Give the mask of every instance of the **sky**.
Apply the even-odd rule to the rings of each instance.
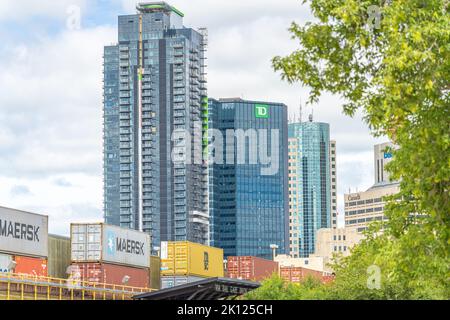
[[[50,232],[67,236],[71,222],[102,222],[102,60],[103,46],[117,42],[117,15],[135,13],[136,0],[1,0],[0,5],[0,158],[0,206],[9,207],[48,215]],[[208,65],[208,96],[216,98],[231,97],[282,102],[288,105],[290,120],[299,119],[299,102],[308,100],[308,89],[298,84],[291,85],[281,80],[280,74],[273,71],[270,60],[275,56],[289,54],[300,45],[292,39],[287,29],[293,21],[301,24],[313,20],[308,7],[298,0],[172,0],[168,2],[185,13],[184,25],[193,28],[207,27],[209,32]],[[350,118],[342,114],[342,101],[339,97],[325,94],[316,105],[303,107],[303,120],[312,112],[315,121],[328,122],[331,128],[331,138],[337,141],[337,158],[339,222],[343,225],[343,193],[365,190],[373,184],[373,145],[387,140],[372,137],[360,114]]]

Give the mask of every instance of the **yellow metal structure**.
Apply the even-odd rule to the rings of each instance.
[[[103,284],[44,277],[39,277],[28,275],[23,275],[8,273],[2,273],[0,276],[0,300],[131,300],[133,296],[138,294],[152,291],[151,289],[143,288],[138,288],[119,285]]]
[[[210,277],[224,277],[223,256],[223,249],[206,246],[200,244],[184,241],[186,242],[168,242],[168,252],[167,259],[161,259],[161,276],[187,276]]]

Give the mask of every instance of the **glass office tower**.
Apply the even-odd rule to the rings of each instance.
[[[205,70],[206,30],[197,31],[183,26],[183,13],[164,2],[150,3],[142,3],[137,6],[137,14],[118,16],[118,44],[105,47],[104,52],[104,213],[106,223],[148,232],[151,236],[153,247],[158,247],[161,241],[173,240],[178,241],[186,240],[207,244],[209,236],[207,162],[173,162],[171,157],[174,144],[172,137],[173,130],[184,130],[193,135],[196,122],[204,133],[207,129],[207,99]]]
[[[235,99],[209,100],[209,114],[210,144],[209,148],[210,210],[211,223],[210,230],[211,245],[224,249],[225,256],[254,256],[271,259],[272,255],[271,245],[277,245],[279,254],[288,252],[288,209],[287,176],[287,108],[285,104],[250,101]],[[218,148],[220,139],[223,139],[223,149]],[[271,155],[271,162],[264,158],[264,154]]]
[[[317,230],[331,227],[332,215],[331,198],[336,196],[336,190],[332,190],[331,170],[335,170],[335,163],[330,164],[330,144],[335,148],[334,142],[330,142],[330,135],[329,124],[325,123],[313,122],[311,116],[309,122],[292,123],[288,125],[289,131],[289,180],[290,222],[290,254],[294,257],[307,257],[315,252],[315,243]]]

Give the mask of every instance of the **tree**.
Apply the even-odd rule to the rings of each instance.
[[[265,280],[260,288],[250,292],[245,297],[245,299],[256,300],[318,300],[327,299],[328,291],[326,288],[327,286],[323,284],[317,279],[311,276],[305,278],[301,283],[297,284],[286,282],[275,273],[272,277]]]
[[[393,160],[388,166],[392,179],[401,181],[399,194],[391,197],[385,211],[388,221],[383,225],[384,231],[380,237],[378,228],[374,227],[367,234],[368,238],[353,250],[352,255],[341,260],[340,264],[335,265],[336,279],[330,293],[334,298],[401,299],[450,299],[449,249],[450,245],[450,71],[450,1],[446,0],[309,0],[302,1],[309,4],[316,21],[307,23],[303,26],[293,23],[290,29],[293,39],[299,41],[300,48],[288,56],[273,58],[274,69],[281,72],[283,79],[289,82],[299,82],[310,88],[309,104],[317,102],[323,92],[328,91],[345,99],[344,113],[352,117],[358,109],[362,110],[365,121],[375,136],[386,136],[399,147],[393,151]],[[376,263],[382,271],[382,288],[373,290],[367,288],[367,268]]]

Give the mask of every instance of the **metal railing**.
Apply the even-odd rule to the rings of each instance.
[[[6,273],[0,273],[0,300],[131,300],[134,295],[141,293],[155,291],[148,288],[142,288],[123,285],[118,285],[75,280],[73,279],[62,279],[22,274]]]

